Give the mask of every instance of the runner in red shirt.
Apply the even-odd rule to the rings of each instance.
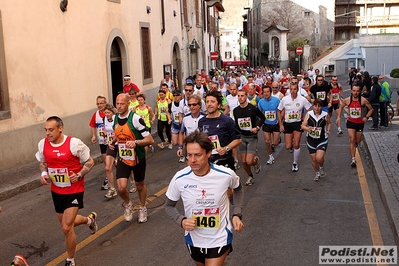
[[[51,192],[57,216],[65,236],[67,255],[67,260],[65,265],[75,266],[74,257],[76,246],[76,236],[74,231],[74,227],[79,225],[86,224],[90,229],[93,235],[99,229],[96,222],[97,214],[92,211],[87,218],[78,214],[78,210],[83,208],[84,180],[84,176],[91,170],[94,165],[94,161],[90,155],[90,150],[81,140],[73,137],[67,136],[63,134],[63,122],[59,117],[53,116],[46,120],[44,128],[47,136],[39,142],[36,157],[40,164],[40,168],[42,172],[40,181],[44,185],[51,184]]]
[[[127,93],[128,94],[131,88],[134,88],[136,91],[136,93],[139,93],[140,91],[139,87],[135,84],[131,82],[131,78],[130,75],[125,75],[124,78],[124,82],[125,84],[123,88],[124,89],[124,93]]]

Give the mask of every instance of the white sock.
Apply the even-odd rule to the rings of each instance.
[[[70,262],[75,263],[74,260],[74,258],[67,258],[66,261],[72,261]]]
[[[341,131],[341,129],[342,128],[338,127],[338,131]]]
[[[299,158],[300,154],[300,148],[296,149],[294,149],[293,158],[294,156],[294,163],[296,164]]]
[[[89,217],[87,217],[88,219],[87,225],[90,226],[92,223],[92,219]]]

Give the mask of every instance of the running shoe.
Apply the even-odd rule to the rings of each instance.
[[[342,130],[340,128],[337,133],[337,135],[343,134]]]
[[[254,181],[254,178],[252,177],[248,177],[248,178],[245,184],[246,186],[250,186],[253,185]]]
[[[351,164],[351,167],[356,167],[356,162],[355,158],[352,158],[351,162],[350,166]]]
[[[173,149],[173,145],[171,144],[169,144],[168,147],[168,149],[172,150]]]
[[[318,171],[315,176],[314,181],[319,181],[320,177],[320,175]]]
[[[138,215],[138,221],[139,223],[143,223],[147,222],[147,208],[145,207],[140,207]]]
[[[300,169],[298,169],[298,165],[295,163],[293,163],[292,166],[292,172],[296,172]]]
[[[103,190],[108,190],[109,189],[108,180],[109,179],[105,178],[103,184],[101,188]]]
[[[96,220],[97,216],[96,212],[91,212],[88,217],[88,219],[92,220],[91,221],[91,225],[90,223],[89,229],[91,230],[91,234],[95,234],[97,232],[98,228],[98,226]]]
[[[179,161],[180,163],[184,163],[185,161],[185,157],[184,156],[180,156]]]
[[[165,147],[165,146],[164,142],[162,142],[159,147],[161,148],[159,149],[164,149]]]
[[[271,148],[272,152],[275,152],[275,145],[273,144],[271,144]]]
[[[115,188],[110,188],[107,193],[107,194],[104,195],[104,197],[109,198],[113,198],[117,196],[117,193]]]
[[[260,160],[258,156],[256,156],[255,155],[254,160],[256,163],[254,167],[255,169],[255,173],[258,174],[260,172],[261,168]]]
[[[269,161],[268,159],[267,164],[269,165],[273,164],[275,159],[274,158],[271,154],[269,157]]]
[[[129,192],[132,193],[136,192],[137,190],[137,189],[134,182],[132,182],[130,186]]]
[[[28,266],[28,264],[27,259],[23,256],[18,254],[14,256],[14,260],[12,262],[11,266],[13,265],[18,266]]]
[[[290,148],[289,151],[291,153],[293,153],[293,148]]]
[[[66,261],[65,266],[75,266],[75,263],[71,261]]]
[[[378,127],[370,127],[369,130],[378,130]]]
[[[320,167],[319,169],[319,173],[320,177],[324,178],[326,175],[325,170],[324,172],[324,167]]]
[[[133,217],[132,210],[133,208],[131,200],[128,204],[123,203],[122,205],[125,209],[124,215],[125,221],[129,222],[131,221]]]

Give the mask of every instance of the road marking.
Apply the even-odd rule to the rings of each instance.
[[[371,196],[366,178],[365,173],[362,162],[360,156],[359,152],[356,148],[356,160],[358,176],[361,189],[364,201],[365,208],[369,225],[370,233],[371,233],[372,241],[374,246],[383,246],[383,242],[379,226]]]
[[[97,233],[86,238],[77,244],[76,248],[76,252],[83,248],[92,242],[123,221],[124,221],[124,215],[122,215],[116,219],[102,228],[96,232]],[[66,260],[67,254],[65,251],[63,254],[62,254],[58,257],[47,264],[45,265],[48,266],[55,266]],[[169,186],[167,186],[151,196],[147,197],[147,203],[148,203],[159,197],[165,193],[168,187]],[[133,214],[139,210],[139,207],[135,206],[136,207],[132,210]]]

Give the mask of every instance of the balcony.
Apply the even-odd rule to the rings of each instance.
[[[375,4],[390,4],[399,3],[399,0],[358,0],[354,2],[357,4],[366,4],[370,5]]]
[[[354,16],[345,16],[341,17],[336,17],[335,20],[335,27],[346,27],[351,26],[355,27],[356,26],[357,18]]]
[[[353,5],[357,4],[357,1],[355,0],[336,0],[335,3],[335,5]]]
[[[373,27],[384,27],[395,26],[399,26],[399,15],[388,15],[384,16],[374,16],[370,17],[358,16],[356,18],[356,26],[359,27],[366,27],[364,26]]]

